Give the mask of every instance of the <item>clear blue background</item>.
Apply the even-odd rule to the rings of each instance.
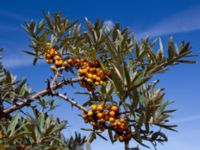
[[[1,0],[0,9],[0,47],[5,48],[4,57],[4,63],[6,67],[10,69],[13,73],[19,77],[27,77],[29,85],[35,90],[39,90],[45,87],[44,80],[52,75],[47,65],[43,63],[38,64],[37,67],[31,66],[32,58],[22,53],[21,50],[29,49],[29,37],[21,27],[24,22],[32,19],[39,20],[42,18],[42,10],[51,12],[60,11],[72,20],[78,18],[80,22],[84,22],[84,18],[86,17],[93,21],[97,18],[106,20],[110,24],[120,22],[124,27],[128,26],[130,30],[134,32],[139,39],[148,33],[154,38],[161,37],[161,38],[165,46],[169,36],[173,36],[179,45],[182,40],[190,41],[195,54],[199,54],[200,44],[200,1],[196,0],[167,0],[163,1],[135,0],[95,0],[76,0],[72,1],[64,0],[6,0]],[[159,85],[161,87],[165,87],[166,95],[166,99],[176,101],[170,108],[176,108],[179,110],[174,114],[175,118],[172,118],[172,122],[178,124],[178,133],[167,132],[169,135],[169,141],[163,146],[159,146],[159,149],[166,150],[199,150],[200,145],[199,141],[200,137],[200,111],[199,107],[200,103],[200,66],[198,62],[196,65],[187,65],[183,64],[172,68],[166,74],[157,76],[161,81]],[[72,135],[74,131],[79,131],[87,135],[87,133],[79,130],[82,126],[87,127],[77,115],[80,113],[77,109],[71,109],[70,105],[63,102],[59,102],[60,108],[53,113],[63,119],[67,119],[70,121],[69,128],[63,133],[67,136]],[[123,145],[120,142],[113,145],[109,142],[102,141],[101,139],[97,139],[92,145],[93,150],[119,150],[123,149]],[[73,94],[74,89],[70,89],[69,95],[77,99],[78,102],[83,103],[85,99]],[[199,61],[199,57],[196,57],[195,60]]]

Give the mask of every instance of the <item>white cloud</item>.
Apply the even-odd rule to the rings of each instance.
[[[10,20],[16,20],[20,22],[25,22],[23,21],[27,20],[27,18],[18,14],[17,14],[13,12],[6,11],[0,10],[0,17],[3,17],[10,18]],[[6,30],[17,31],[21,32],[19,31],[23,31],[22,28],[18,27],[15,27],[11,25],[7,25],[3,24],[3,26],[1,23],[0,28],[0,30]]]
[[[187,122],[196,121],[200,120],[200,115],[193,115],[195,116],[190,116],[183,118],[182,118],[172,121],[174,123],[183,123]]]
[[[33,63],[33,57],[24,55],[25,56],[11,56],[5,57],[7,56],[3,57],[3,58],[2,62],[5,67],[8,68],[15,68],[22,67],[30,65],[34,64]],[[38,61],[39,64],[44,63],[44,61]]]
[[[18,14],[16,14],[16,13],[2,10],[0,12],[0,16],[4,16],[10,18],[20,21],[21,21],[25,22],[23,21],[27,20],[27,18]]]
[[[15,31],[22,32],[23,31],[22,28],[18,28],[13,26],[5,25],[0,25],[0,30],[6,30]]]
[[[112,20],[108,20],[104,21],[104,27],[105,31],[110,31],[114,26],[114,24]]]
[[[8,68],[14,68],[24,66],[33,64],[32,63],[32,59],[28,57],[7,57],[9,58],[4,57],[2,62],[5,67]]]
[[[196,6],[196,7],[191,8],[178,13],[171,16],[165,18],[160,21],[153,26],[149,28],[145,31],[141,33],[140,33],[136,36],[139,38],[143,37],[148,34],[151,36],[158,36],[170,34],[185,32],[188,32],[200,29],[200,6]]]

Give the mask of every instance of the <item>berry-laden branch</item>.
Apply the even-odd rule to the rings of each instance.
[[[8,114],[13,112],[24,107],[25,106],[29,105],[31,103],[36,99],[37,99],[42,96],[48,95],[49,93],[49,89],[45,89],[43,90],[38,92],[32,95],[30,98],[23,102],[21,102],[17,104],[15,104],[11,106],[3,111],[6,114]],[[84,79],[82,77],[78,77],[76,78],[69,79],[67,80],[63,80],[59,82],[51,87],[52,90],[55,90],[65,85],[81,81]]]
[[[115,135],[116,138],[121,142],[129,142],[131,139],[133,135],[132,136],[132,132],[130,124],[125,116],[120,113],[120,109],[118,106],[111,104],[105,104],[103,105],[101,104],[97,106],[98,105],[93,104],[92,106],[91,104],[91,109],[89,109],[87,113],[84,112],[82,117],[83,117],[85,123],[90,123],[96,131],[101,131],[103,132],[105,130],[112,130]]]
[[[74,106],[78,108],[86,113],[87,113],[87,109],[81,105],[77,102],[70,98],[66,95],[65,94],[57,93],[56,96],[57,96],[72,104]]]
[[[114,143],[116,141],[124,142],[126,150],[131,149],[139,149],[137,148],[129,148],[129,143],[132,139],[144,147],[149,147],[143,144],[143,141],[149,141],[154,145],[165,142],[168,140],[166,135],[160,131],[164,128],[172,131],[176,125],[170,125],[166,124],[170,115],[175,110],[169,110],[165,107],[171,103],[165,102],[163,98],[164,94],[161,89],[156,90],[156,85],[157,81],[150,84],[149,81],[156,73],[162,73],[166,70],[168,66],[180,63],[194,63],[194,61],[186,60],[181,60],[185,57],[191,56],[191,48],[189,43],[185,44],[182,42],[181,47],[177,49],[171,37],[168,42],[168,55],[165,56],[161,40],[159,40],[159,46],[157,50],[155,48],[156,41],[149,43],[149,37],[144,38],[141,42],[138,42],[134,35],[126,28],[122,29],[119,24],[115,24],[108,32],[104,30],[104,22],[97,20],[94,24],[86,19],[87,30],[82,29],[80,25],[73,23],[68,25],[65,16],[63,19],[61,14],[57,13],[51,17],[51,15],[45,16],[45,20],[44,24],[32,22],[26,25],[26,29],[31,36],[31,47],[35,50],[27,53],[35,56],[34,63],[40,58],[45,59],[47,63],[51,65],[50,68],[54,73],[54,77],[48,83],[47,89],[33,95],[30,95],[30,99],[17,105],[12,106],[4,111],[7,112],[12,112],[29,104],[41,96],[50,95],[62,98],[62,99],[83,111],[82,119],[93,127],[93,132],[89,138],[87,143],[92,142],[98,132],[108,131],[110,140]],[[82,87],[91,92],[89,99],[83,106],[74,100],[70,98],[65,94],[59,93],[56,89],[61,87],[66,83],[60,83],[59,77],[64,76],[63,72],[76,74],[83,80],[77,80]],[[156,130],[153,126],[160,126],[159,131],[155,131]],[[92,93],[100,90],[98,95]],[[84,106],[90,106],[91,108],[87,110]],[[114,97],[117,97],[116,101]]]

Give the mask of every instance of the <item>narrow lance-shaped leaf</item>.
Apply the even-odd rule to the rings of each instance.
[[[9,137],[13,136],[14,133],[18,122],[19,116],[18,112],[12,119],[10,124],[9,125],[7,131],[7,135],[9,132]]]
[[[168,59],[170,60],[177,56],[176,50],[175,47],[174,42],[172,37],[170,37],[168,43]]]

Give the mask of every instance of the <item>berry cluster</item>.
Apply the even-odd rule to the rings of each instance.
[[[85,81],[84,80],[81,84],[82,86],[87,88],[88,90],[92,90],[93,85],[97,86],[100,85],[106,84],[107,80],[107,77],[111,77],[111,76],[110,72],[106,71],[104,71],[101,67],[99,62],[98,59],[94,59],[93,61],[88,61],[88,59],[84,59],[79,62],[81,62],[80,69],[78,71],[78,75],[82,77],[84,77]]]
[[[108,80],[107,76],[108,77],[111,77],[111,73],[108,71],[103,70],[101,66],[100,65],[99,61],[96,57],[94,60],[90,61],[87,58],[79,59],[73,57],[69,57],[66,62],[56,48],[48,48],[46,49],[45,49],[44,53],[46,60],[46,62],[50,64],[55,64],[50,67],[54,72],[57,68],[61,67],[65,67],[65,70],[68,71],[73,67],[76,67],[74,68],[78,69],[78,76],[84,77],[84,78],[80,83],[81,86],[86,88],[90,91],[93,91],[95,86],[106,84],[106,83]]]
[[[47,49],[45,50],[45,54],[46,62],[50,64],[55,64],[51,66],[50,65],[51,70],[55,71],[56,69],[56,68],[64,66],[62,67],[66,67],[67,66],[67,62],[63,60],[60,54],[57,50],[56,48],[49,48],[51,49]]]
[[[92,106],[91,104],[91,109],[86,113],[83,114],[83,118],[85,122],[86,123],[90,123],[94,128],[95,129],[103,131],[106,129],[110,129],[114,131],[115,131],[115,135],[118,139],[120,142],[129,141],[132,137],[131,130],[128,123],[126,119],[122,117],[120,117],[119,107],[117,106],[108,104],[108,105],[98,105],[93,104]]]

